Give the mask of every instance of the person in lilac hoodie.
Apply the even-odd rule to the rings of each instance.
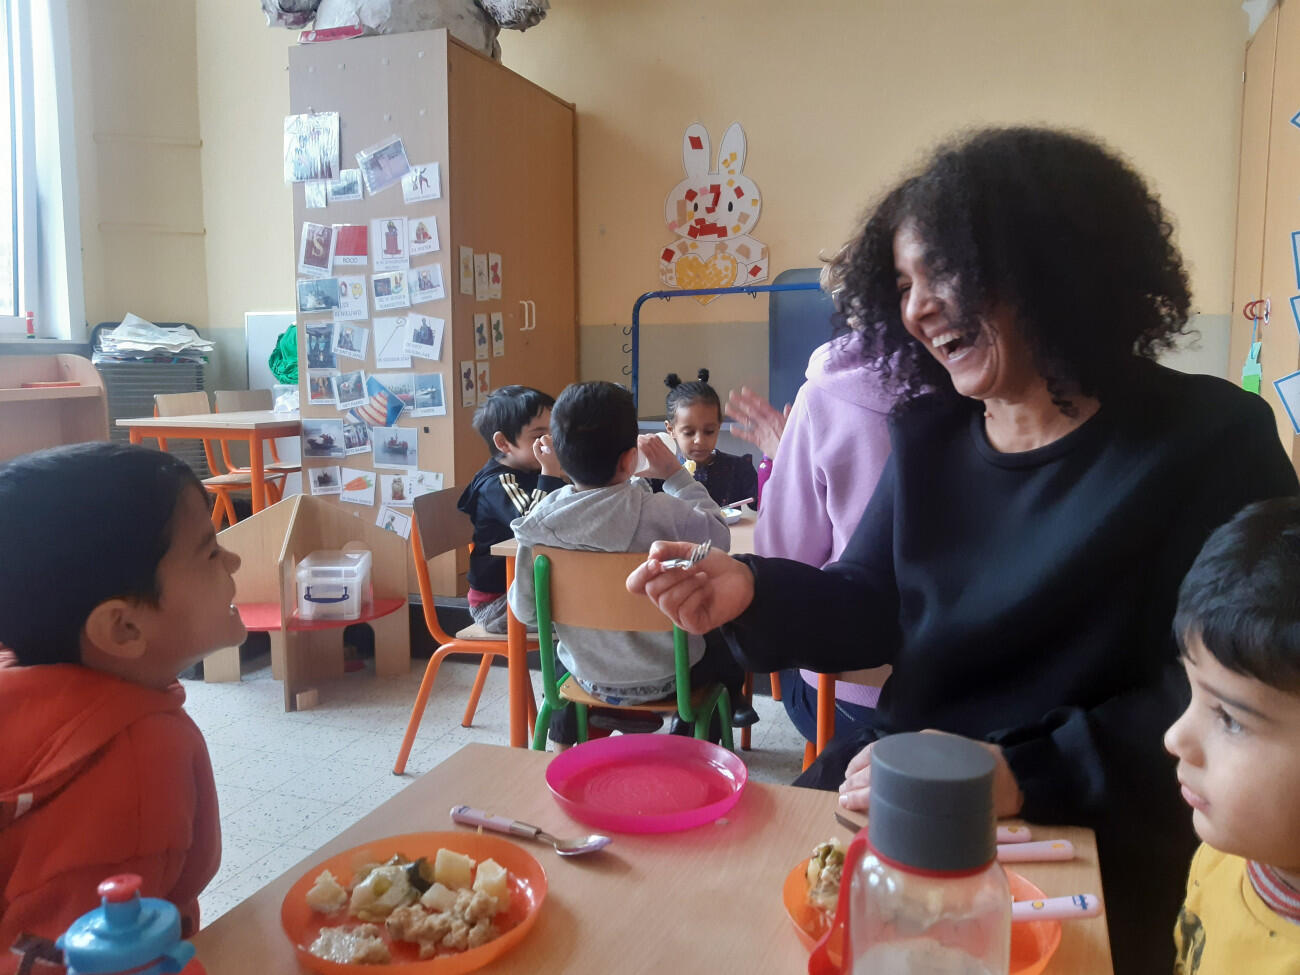
[[[858,332],[848,332],[817,348],[810,357],[805,378],[786,417],[747,388],[729,395],[726,413],[736,419],[731,431],[774,457],[770,475],[761,489],[762,502],[755,530],[755,554],[791,559],[819,567],[836,561],[862,517],[891,449],[886,420],[893,404],[863,352]],[[847,673],[836,689],[836,737],[851,733],[868,722],[889,667]],[[793,723],[808,741],[816,741],[817,673],[794,670],[781,672],[782,701]]]

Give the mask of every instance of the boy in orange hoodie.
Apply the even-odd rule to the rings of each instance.
[[[218,545],[199,480],[179,459],[152,449],[94,442],[33,453],[0,467],[0,642],[12,652],[0,660],[0,906],[0,972],[10,971],[17,960],[8,949],[23,931],[53,940],[80,915],[98,906],[97,883],[112,875],[129,871],[143,877],[142,895],[170,899],[181,911],[184,937],[198,929],[198,895],[218,869],[221,849],[217,799],[205,739],[182,707],[185,695],[175,677],[214,649],[241,643],[246,631],[232,604],[239,558]]]

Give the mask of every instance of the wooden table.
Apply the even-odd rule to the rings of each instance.
[[[525,748],[529,745],[528,722],[528,704],[532,699],[530,680],[527,667],[526,630],[507,605],[507,650],[510,729],[510,746]],[[757,514],[746,508],[740,521],[730,526],[731,542],[729,551],[733,554],[749,554],[753,552],[754,530]],[[507,592],[513,583],[518,543],[512,538],[492,545],[490,554],[506,557],[506,578]]]
[[[550,890],[534,928],[513,952],[482,971],[543,973],[806,972],[807,955],[784,911],[781,889],[786,876],[821,840],[850,834],[834,821],[835,794],[752,782],[724,821],[683,832],[645,836],[617,835],[608,850],[586,857],[561,859],[545,845],[519,841],[544,866]],[[531,822],[556,835],[569,836],[591,831],[565,815],[549,794],[543,778],[549,754],[478,744],[467,746],[195,936],[192,940],[209,975],[296,972],[298,968],[291,944],[280,928],[280,905],[288,889],[304,873],[333,854],[392,834],[453,829],[447,810],[459,802]],[[1082,828],[1037,827],[1037,837],[1071,839],[1079,858],[1067,863],[1018,864],[1016,869],[1051,895],[1101,891],[1093,832]],[[1112,971],[1105,918],[1064,923],[1062,941],[1046,975],[1105,975]]]
[[[126,418],[117,420],[117,425],[130,429],[130,443],[137,444],[147,438],[183,438],[245,442],[249,448],[251,475],[252,510],[257,513],[266,506],[266,491],[263,443],[281,437],[298,437],[301,431],[299,413],[274,412],[268,410],[155,417]]]

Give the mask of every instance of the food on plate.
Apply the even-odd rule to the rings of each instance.
[[[479,947],[502,934],[497,918],[510,907],[510,873],[492,858],[477,862],[455,851],[441,847],[431,861],[423,857],[413,861],[399,854],[384,863],[367,862],[356,868],[349,890],[328,870],[323,870],[305,896],[309,907],[318,914],[334,915],[346,910],[347,922],[323,928],[308,950],[321,959],[358,964],[375,964],[392,962],[391,947],[399,942],[416,946],[420,959]],[[368,923],[350,923],[353,919]]]
[[[814,850],[808,862],[806,874],[808,885],[808,904],[834,914],[838,903],[839,891],[847,847],[837,837],[818,845]]]
[[[323,928],[308,950],[314,955],[328,961],[349,964],[385,964],[391,961],[389,948],[382,938],[380,929],[372,924],[365,924],[354,928],[332,927]]]

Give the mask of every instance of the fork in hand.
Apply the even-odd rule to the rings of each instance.
[[[705,558],[711,549],[711,539],[695,545],[687,558],[672,559],[661,562],[661,569],[688,569],[694,566]]]

